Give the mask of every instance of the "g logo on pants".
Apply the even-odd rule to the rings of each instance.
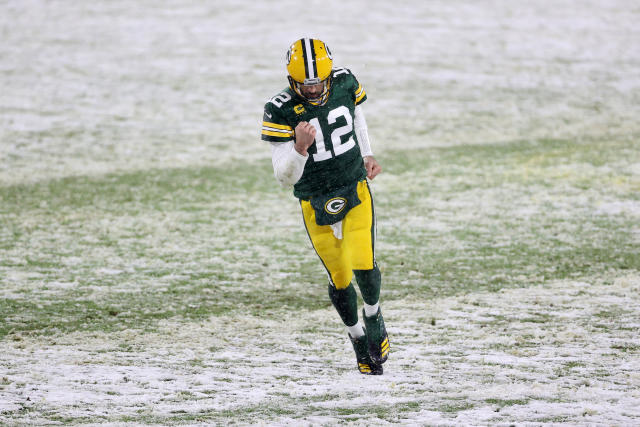
[[[335,215],[341,212],[346,206],[346,199],[341,197],[336,197],[326,201],[324,209],[329,214]]]

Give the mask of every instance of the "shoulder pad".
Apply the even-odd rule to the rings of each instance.
[[[286,113],[283,108],[293,97],[284,91],[273,97],[265,104],[264,109],[262,127],[262,140],[274,142],[285,142],[293,139],[294,134],[293,129],[286,119]]]

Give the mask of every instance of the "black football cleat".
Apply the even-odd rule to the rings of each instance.
[[[350,339],[356,354],[357,364],[359,372],[366,375],[383,375],[383,367],[380,365],[373,362],[369,354],[369,348],[366,334],[360,337],[354,338],[349,334]]]
[[[363,317],[365,325],[365,329],[368,340],[369,355],[374,363],[380,365],[387,360],[390,348],[388,336],[385,326],[384,320],[379,307],[375,316],[369,317],[366,316],[363,308]]]

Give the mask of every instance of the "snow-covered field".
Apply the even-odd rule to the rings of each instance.
[[[75,174],[100,173],[148,167],[224,163],[240,157],[263,158],[269,153],[255,142],[264,102],[286,85],[283,58],[289,43],[303,35],[315,35],[330,44],[337,64],[351,68],[363,83],[372,100],[366,105],[378,150],[439,144],[503,142],[527,139],[637,134],[640,111],[640,35],[637,6],[631,1],[541,1],[417,1],[373,4],[363,1],[341,2],[311,2],[301,9],[298,1],[240,3],[233,1],[200,2],[196,1],[110,1],[98,2],[24,0],[3,2],[0,17],[3,42],[0,47],[0,139],[0,182],[16,182]]]
[[[394,352],[382,377],[365,377],[356,372],[345,337],[334,332],[308,335],[309,322],[332,328],[332,308],[272,319],[249,316],[219,316],[184,327],[182,323],[164,322],[156,333],[144,334],[126,331],[114,334],[77,332],[62,336],[29,338],[3,346],[2,364],[9,367],[2,392],[4,421],[16,420],[41,424],[55,415],[72,419],[124,421],[129,417],[154,422],[213,420],[257,424],[292,425],[353,423],[359,425],[399,423],[424,425],[445,424],[476,425],[518,423],[549,423],[633,425],[640,419],[640,361],[637,356],[640,303],[638,276],[622,277],[607,287],[566,281],[535,287],[436,299],[431,301],[396,300],[386,305]]]
[[[0,1],[0,396],[0,425],[80,424],[457,425],[545,424],[638,425],[640,421],[640,73],[640,9],[633,1],[553,1],[307,2],[161,1],[8,1]],[[258,140],[263,103],[285,86],[284,54],[289,43],[306,34],[324,39],[332,49],[336,64],[352,68],[370,96],[364,105],[374,150],[386,171],[373,182],[378,214],[378,256],[383,272],[382,302],[393,350],[382,378],[358,375],[350,346],[326,295],[325,276],[306,239],[294,198],[276,185],[270,170],[269,148]]]

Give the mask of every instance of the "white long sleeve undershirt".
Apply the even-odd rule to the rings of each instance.
[[[294,147],[294,141],[286,142],[271,142],[272,152],[272,161],[275,177],[282,186],[290,186],[295,184],[302,176],[308,156],[304,156],[297,152]],[[366,121],[361,106],[356,106],[354,113],[354,128],[360,148],[362,157],[371,156],[373,155],[370,144]]]
[[[373,156],[373,153],[370,144],[366,120],[361,106],[359,105],[355,107],[354,114],[354,127],[361,153],[362,157]]]
[[[274,170],[274,174],[279,183],[284,187],[293,185],[301,178],[306,162],[308,158],[308,154],[305,156],[297,152],[294,147],[294,141],[286,142],[271,142],[272,152],[272,162]]]

